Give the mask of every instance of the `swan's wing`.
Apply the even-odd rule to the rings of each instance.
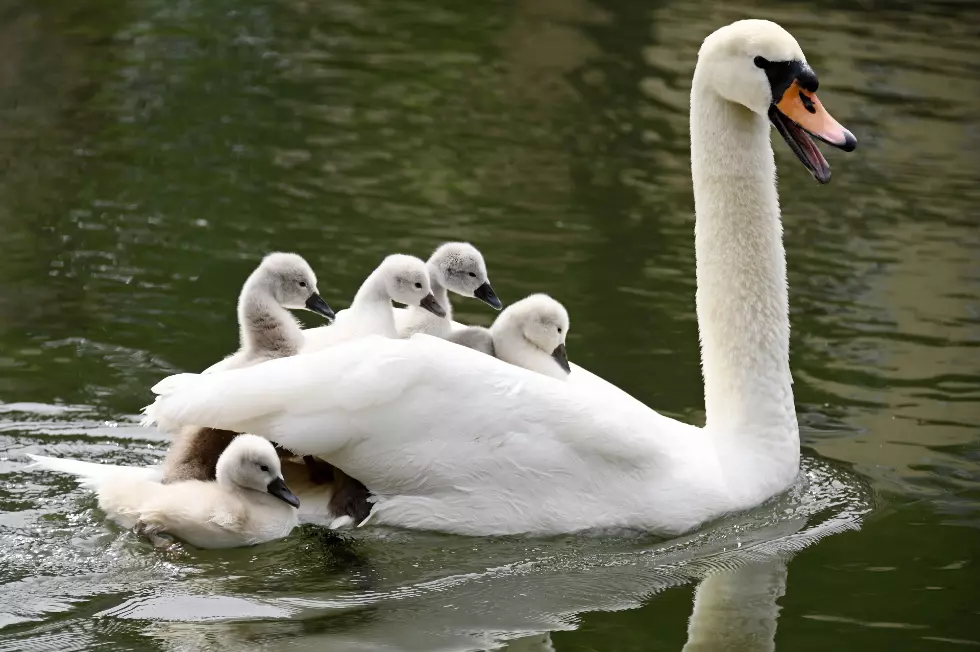
[[[226,357],[210,366],[200,373],[207,374],[217,373],[238,367],[244,360],[244,353],[240,351]]]
[[[371,409],[395,399],[424,370],[412,368],[415,361],[385,346],[394,340],[377,336],[370,336],[316,353],[268,361],[245,369],[233,370],[217,375],[180,374],[166,378],[152,389],[158,396],[153,404],[144,408],[144,425],[155,423],[162,427],[193,425],[225,424],[226,429],[263,435],[298,453],[323,455],[346,442],[343,437],[330,441],[327,431],[345,432],[344,421],[347,415]]]
[[[681,426],[641,406],[643,411],[626,402],[597,401],[566,383],[504,363],[478,352],[429,336],[417,335],[406,341],[371,336],[317,353],[269,361],[253,367],[207,376],[186,374],[169,377],[153,388],[159,397],[145,411],[148,422],[205,426],[258,433],[299,454],[315,454],[327,458],[348,444],[366,444],[377,450],[394,451],[423,442],[445,440],[450,447],[468,437],[477,451],[494,451],[495,442],[515,433],[535,438],[533,446],[552,445],[578,449],[577,455],[633,460],[651,455],[650,441],[636,432],[660,428],[657,418]],[[435,447],[429,455],[439,458]]]
[[[141,467],[102,464],[62,458],[57,458],[28,454],[34,463],[27,468],[37,468],[60,472],[76,476],[83,487],[90,490],[98,491],[100,487],[110,480],[157,481],[162,477],[160,468],[155,466]]]

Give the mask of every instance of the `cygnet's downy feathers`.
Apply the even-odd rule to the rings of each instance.
[[[511,305],[500,314],[490,329],[471,327],[455,330],[447,339],[454,342],[492,355],[504,361],[545,375],[564,380],[570,372],[565,343],[570,324],[566,309],[557,301],[545,294],[534,294]]]
[[[79,476],[82,485],[96,492],[99,506],[112,521],[151,537],[167,534],[201,548],[224,548],[255,544],[287,536],[297,523],[299,500],[288,487],[282,477],[279,459],[271,443],[261,437],[245,434],[235,438],[221,455],[217,465],[217,479],[211,483],[194,480],[164,485],[158,468],[116,466],[30,455],[39,467]]]
[[[433,295],[446,312],[444,318],[411,306],[396,315],[399,336],[408,337],[416,333],[424,333],[445,338],[451,332],[452,306],[447,292],[452,292],[461,296],[477,298],[498,310],[503,306],[489,282],[486,265],[483,256],[473,245],[463,242],[449,242],[443,244],[435,250],[426,263],[432,286]]]
[[[425,263],[416,257],[402,254],[394,254],[386,257],[362,284],[348,309],[339,312],[335,323],[330,326],[303,330],[305,342],[302,352],[306,354],[373,334],[392,338],[397,337],[392,301],[411,306],[417,306],[441,318],[445,312],[433,295],[429,274]]]
[[[204,373],[210,373],[248,366],[270,359],[296,355],[304,342],[300,326],[286,309],[307,309],[334,321],[334,312],[318,293],[316,276],[308,263],[298,254],[277,252],[267,255],[246,281],[240,293],[237,310],[240,332],[240,351],[207,369]]]

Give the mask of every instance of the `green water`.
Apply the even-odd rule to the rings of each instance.
[[[8,1],[0,14],[0,650],[470,650],[505,645],[510,651],[753,650],[939,650],[977,647],[980,538],[980,238],[978,200],[980,10],[967,2],[780,2],[769,6],[625,0],[519,0],[511,2],[242,0]],[[157,550],[106,522],[90,497],[65,476],[25,470],[27,452],[142,465],[160,458],[165,442],[135,424],[153,382],[172,372],[199,370],[236,348],[235,299],[247,272],[270,249],[295,250],[311,261],[332,307],[342,309],[381,256],[397,250],[423,256],[444,239],[469,239],[484,251],[495,288],[505,303],[542,290],[563,301],[572,316],[569,356],[665,414],[696,422],[704,418],[694,308],[693,211],[688,152],[687,93],[699,42],[717,27],[747,15],[774,18],[795,34],[821,78],[821,100],[860,140],[853,155],[828,152],[835,179],[821,188],[777,141],[792,308],[792,360],[806,471],[788,495],[675,542],[633,538],[476,539],[376,529],[338,537],[306,525],[284,541],[237,551]],[[458,319],[487,325],[494,313],[476,301],[457,301]]]

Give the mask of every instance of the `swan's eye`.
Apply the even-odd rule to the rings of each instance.
[[[764,58],[765,57],[757,56],[754,59],[754,64],[758,67],[764,69],[769,65],[769,61]]]
[[[422,284],[418,282],[417,281],[414,285],[415,288],[420,289],[422,288]]]
[[[268,471],[269,473],[269,467],[266,465],[260,465],[260,470],[267,473]]]
[[[560,335],[562,333],[562,329],[561,327],[557,327],[557,330]]]
[[[469,272],[469,276],[475,278],[477,276],[476,273],[472,272]]]
[[[299,286],[303,288],[307,287],[307,286],[306,282],[302,281],[300,281],[299,284]]]

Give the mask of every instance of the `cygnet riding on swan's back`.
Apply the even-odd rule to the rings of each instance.
[[[467,327],[455,330],[445,339],[482,352],[514,365],[549,376],[563,380],[567,379],[570,372],[565,343],[569,327],[568,313],[561,304],[545,294],[534,294],[511,305],[500,314],[489,329],[481,327]]]
[[[485,261],[481,253],[469,243],[449,242],[439,246],[426,262],[434,297],[446,313],[442,318],[420,307],[412,306],[394,311],[399,337],[408,337],[419,332],[445,338],[452,331],[452,308],[447,291],[463,296],[478,298],[498,310],[503,306],[489,283]]]
[[[445,312],[433,295],[430,278],[424,262],[413,256],[394,254],[385,258],[379,266],[362,284],[348,309],[340,311],[333,326],[304,330],[305,342],[302,353],[307,354],[357,339],[374,335],[390,338],[397,337],[392,300],[432,313],[437,319],[445,317]],[[361,522],[369,514],[368,492],[362,484],[312,455],[306,454],[302,456],[309,471],[311,480],[318,484],[332,482],[334,491],[330,506],[337,516],[348,516],[354,522]]]
[[[239,351],[206,369],[203,373],[211,373],[249,366],[270,359],[296,355],[304,343],[303,330],[287,309],[305,309],[318,313],[332,322],[335,318],[334,312],[318,293],[316,276],[307,262],[300,255],[276,252],[266,256],[244,284],[238,302],[238,316],[241,346]]]
[[[114,466],[66,459],[29,455],[41,468],[76,475],[84,487],[97,493],[99,506],[109,518],[153,539],[166,533],[200,548],[224,548],[256,544],[287,536],[297,524],[299,500],[286,485],[282,477],[279,459],[271,443],[258,436],[244,434],[236,436],[221,455],[217,465],[217,480],[209,482],[193,480],[163,485],[159,467]]]
[[[305,342],[302,353],[306,354],[366,336],[375,335],[391,338],[398,337],[391,301],[413,306],[418,306],[440,318],[445,316],[445,311],[433,295],[429,275],[424,262],[413,256],[394,254],[385,258],[379,266],[363,283],[356,294],[350,307],[339,312],[334,325],[304,330]]]
[[[691,91],[691,152],[696,211],[697,312],[705,387],[706,424],[702,429],[660,415],[622,391],[574,364],[568,382],[560,383],[443,340],[420,335],[407,340],[365,339],[313,355],[271,361],[262,368],[232,371],[221,376],[178,375],[158,383],[156,403],[145,409],[149,420],[241,429],[267,436],[298,452],[318,454],[364,483],[375,497],[373,523],[473,534],[554,533],[596,528],[636,528],[669,535],[687,531],[724,514],[752,507],[791,486],[798,476],[800,449],[790,370],[787,280],[771,135],[771,122],[818,181],[829,180],[829,168],[810,136],[844,150],[853,150],[857,141],[826,112],[814,92],[818,81],[794,37],[770,21],[744,20],[720,29],[706,38],[700,50]]]
[[[266,256],[244,283],[238,302],[238,316],[241,346],[238,352],[213,365],[203,372],[207,374],[248,367],[268,360],[297,354],[304,343],[303,330],[287,309],[308,309],[333,321],[334,313],[318,292],[316,276],[308,263],[299,254],[275,252]],[[214,480],[218,457],[238,433],[225,430],[188,426],[178,433],[164,463],[164,483],[188,480]]]

